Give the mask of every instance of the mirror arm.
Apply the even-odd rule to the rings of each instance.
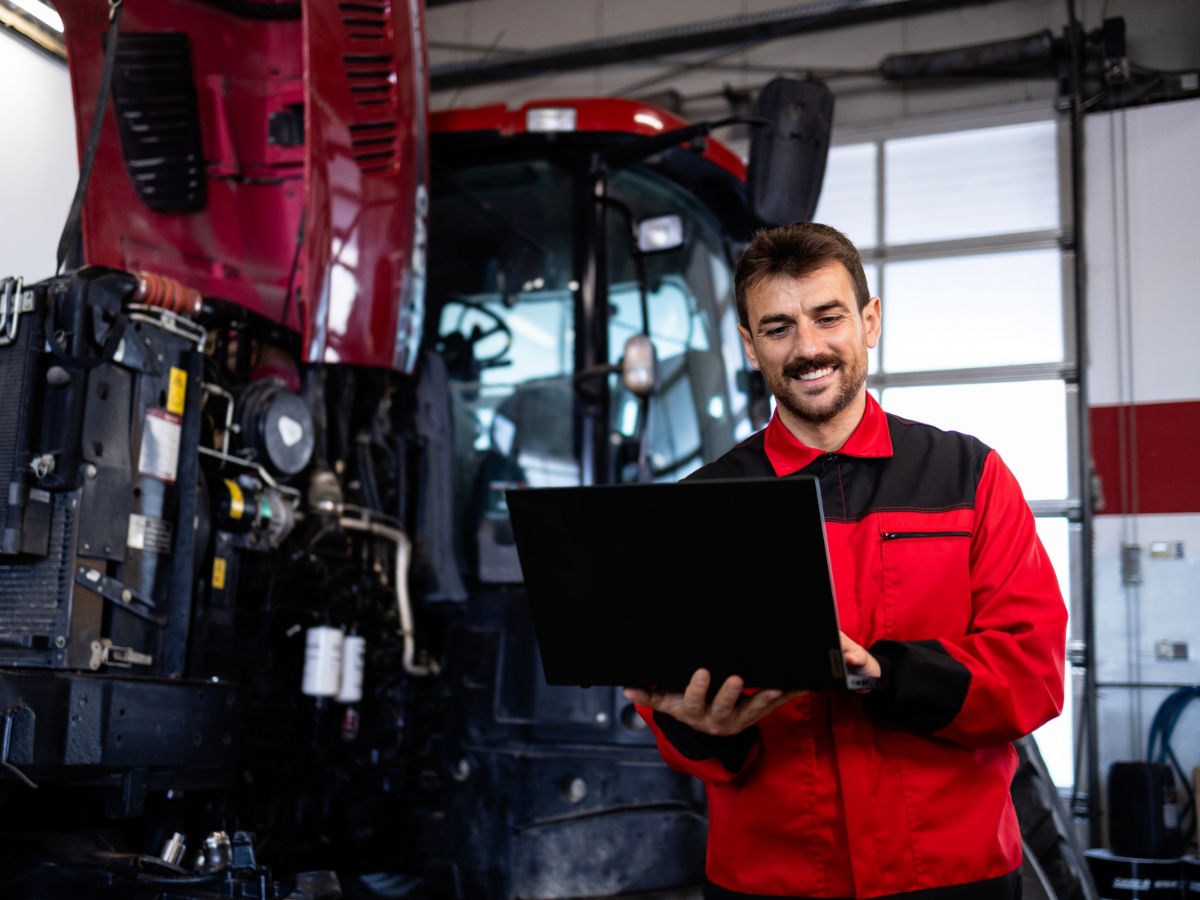
[[[772,121],[761,116],[737,115],[713,121],[705,121],[692,124],[657,135],[647,137],[604,152],[605,163],[611,168],[622,168],[638,163],[659,152],[688,142],[696,138],[708,136],[712,130],[734,124],[767,125]]]

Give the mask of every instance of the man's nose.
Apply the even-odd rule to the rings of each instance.
[[[792,351],[794,357],[805,358],[813,358],[820,355],[824,352],[824,344],[818,328],[806,323],[801,323],[795,328]]]

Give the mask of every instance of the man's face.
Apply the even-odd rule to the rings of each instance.
[[[839,262],[821,267],[805,277],[776,276],[763,281],[746,293],[749,328],[739,327],[749,362],[762,373],[777,401],[785,424],[820,428],[838,423],[839,417],[854,416],[854,425],[860,416],[868,367],[867,349],[877,346],[880,330],[880,307],[878,298],[873,298],[859,313],[850,274]]]

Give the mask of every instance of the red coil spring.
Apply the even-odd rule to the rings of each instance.
[[[194,316],[200,313],[202,306],[202,295],[195,289],[186,287],[176,279],[142,270],[137,272],[138,286],[133,298],[134,302],[163,308],[175,313],[186,316]]]

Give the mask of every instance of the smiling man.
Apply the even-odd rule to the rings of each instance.
[[[923,898],[930,900],[1014,900],[1020,896],[1021,835],[1008,791],[1017,761],[1011,742],[1059,713],[1062,705],[1066,612],[1058,584],[1017,483],[996,453],[976,439],[887,415],[866,391],[867,351],[878,343],[881,325],[880,299],[869,295],[859,253],[839,231],[804,222],[759,233],[738,262],[735,285],[742,338],[750,365],[761,371],[777,403],[769,426],[690,477],[735,479],[808,475],[819,479],[846,664],[879,678],[876,689],[861,694],[744,692],[741,678],[731,676],[714,693],[707,671],[697,671],[683,694],[626,690],[654,732],[668,765],[705,781],[710,805],[706,897]],[[738,560],[750,590],[755,566],[787,566],[787,559]],[[797,597],[779,597],[779,603],[802,602],[804,573],[796,572]]]

